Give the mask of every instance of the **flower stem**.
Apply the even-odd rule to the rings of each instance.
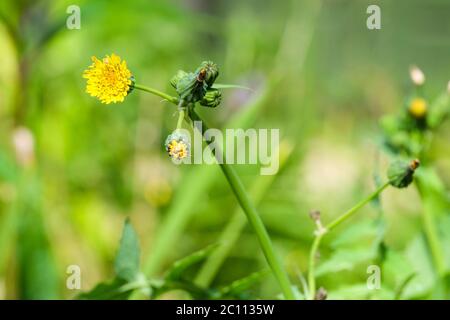
[[[206,260],[196,277],[195,282],[198,285],[202,287],[209,287],[219,271],[225,260],[230,253],[232,248],[236,245],[241,234],[247,224],[247,220],[240,207],[240,205],[234,212],[231,218],[218,239],[219,246]],[[250,196],[256,206],[258,206],[270,189],[270,187],[278,175],[268,175],[266,176],[261,176],[254,182],[249,191]],[[279,170],[283,170],[294,149],[293,144],[282,141],[278,150],[280,154]]]
[[[221,160],[220,166],[235,195],[247,218],[250,224],[254,230],[257,236],[266,259],[275,277],[279,283],[281,289],[286,299],[291,300],[296,299],[287,274],[275,253],[271,240],[265,227],[255,207],[247,193],[242,182],[233,168]],[[171,96],[152,88],[140,85],[135,85],[135,88],[157,95],[176,105],[179,105],[179,99]],[[207,125],[192,108],[190,109],[188,115],[193,121],[201,121],[205,132],[208,128]],[[215,150],[218,150],[217,145]]]
[[[309,263],[308,282],[308,286],[309,300],[314,300],[315,298],[316,289],[315,276],[315,262],[317,254],[318,249],[322,238],[325,233],[321,233],[317,235],[316,236],[312,245],[309,256]]]
[[[444,277],[446,272],[446,265],[442,245],[440,241],[439,234],[435,217],[436,213],[440,212],[443,209],[438,205],[441,200],[435,195],[439,195],[439,191],[436,191],[435,187],[427,181],[435,181],[440,178],[434,176],[434,172],[429,169],[427,171],[423,170],[428,174],[432,174],[434,179],[425,179],[421,176],[417,176],[416,180],[416,184],[423,203],[423,213],[422,218],[425,236],[427,240],[433,262],[436,268],[437,273],[440,277]]]
[[[310,251],[309,258],[308,286],[309,288],[309,299],[314,301],[316,292],[315,273],[315,261],[320,244],[322,239],[324,235],[332,230],[340,224],[352,216],[361,208],[374,199],[379,196],[380,193],[391,184],[387,181],[371,194],[363,200],[358,203],[350,209],[325,226],[324,230],[319,230],[316,233],[315,238]]]
[[[178,98],[171,96],[167,94],[156,89],[138,84],[134,84],[134,89],[138,89],[146,92],[151,93],[160,97],[172,103],[177,104],[178,104]]]
[[[331,231],[333,229],[341,223],[346,220],[354,214],[362,207],[375,198],[386,188],[391,184],[387,182],[381,186],[375,191],[366,198],[347,211],[327,225],[326,228],[327,231]]]
[[[256,208],[247,193],[242,182],[234,169],[223,161],[220,161],[220,166],[231,188],[244,212],[246,215],[249,222],[256,234],[263,252],[268,263],[283,292],[286,299],[290,300],[294,300],[295,298],[288,276],[277,256],[273,247],[271,240],[265,227],[260,217]],[[194,110],[190,110],[190,116],[193,121],[201,121],[204,131],[208,130],[208,127],[205,123]]]
[[[181,129],[183,121],[185,117],[185,110],[182,108],[180,108],[179,111],[179,115],[177,123],[177,125],[176,129]]]

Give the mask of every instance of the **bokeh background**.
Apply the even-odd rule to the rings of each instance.
[[[254,90],[226,90],[221,107],[200,111],[215,127],[279,128],[283,143],[283,166],[276,177],[259,177],[257,166],[235,166],[248,189],[261,185],[258,208],[295,285],[301,289],[314,228],[308,212],[318,208],[327,222],[374,190],[374,175],[383,176],[388,159],[381,147],[380,117],[399,111],[412,88],[408,73],[410,65],[418,65],[426,75],[426,94],[430,99],[445,91],[450,77],[450,3],[445,0],[359,1],[337,0],[284,1],[196,0],[73,1],[4,0],[0,1],[0,299],[70,299],[81,291],[66,289],[67,266],[80,265],[83,291],[113,276],[113,263],[125,217],[129,216],[138,233],[142,249],[142,271],[157,280],[174,261],[216,241],[239,208],[219,168],[212,166],[174,166],[163,149],[164,138],[176,127],[175,109],[159,98],[139,92],[132,93],[122,104],[103,105],[86,93],[82,73],[92,57],[115,53],[123,57],[139,82],[175,94],[168,81],[178,69],[194,70],[202,60],[211,59],[221,67],[219,82],[246,85]],[[369,206],[325,238],[318,265],[318,285],[326,288],[330,299],[391,299],[401,290],[401,298],[448,298],[449,279],[437,276],[423,233],[422,205],[414,185],[406,190],[388,189],[382,196],[382,206]],[[267,266],[254,235],[246,226],[210,284],[219,287]],[[437,173],[447,187],[450,183],[449,124],[444,125],[436,135],[432,149]],[[254,297],[275,298],[280,293],[274,280],[269,276],[251,288]],[[450,218],[447,210],[438,225],[447,266],[450,271]],[[366,29],[367,8],[371,3],[381,6],[381,30]],[[382,289],[367,290],[368,265],[382,265]],[[81,30],[66,29],[67,6],[75,4],[81,8]],[[172,292],[166,298],[183,297],[183,293]]]

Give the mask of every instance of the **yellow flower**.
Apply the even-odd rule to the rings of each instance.
[[[178,160],[178,159],[182,159],[188,156],[188,147],[183,141],[179,141],[173,140],[168,144],[167,149],[170,156],[171,157]]]
[[[91,96],[96,97],[103,103],[109,104],[110,103],[122,102],[132,88],[132,74],[128,69],[125,61],[121,61],[120,57],[114,54],[109,55],[101,60],[94,56],[92,58],[93,63],[84,71],[83,76],[87,81],[86,92],[90,94]]]
[[[170,157],[176,160],[180,160],[185,158],[189,156],[190,154],[190,148],[189,144],[188,137],[183,134],[179,132],[175,132],[170,135],[167,138],[165,143],[166,149]]]
[[[412,116],[418,119],[424,117],[427,111],[427,104],[425,100],[421,98],[416,98],[412,100],[409,106],[409,111]]]

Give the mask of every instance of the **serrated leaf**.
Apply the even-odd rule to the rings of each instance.
[[[125,280],[131,282],[135,280],[139,273],[140,250],[139,245],[138,237],[129,219],[128,218],[125,222],[118,252],[116,256],[115,265],[115,270],[117,277]]]
[[[218,245],[214,243],[214,245],[209,246],[175,262],[166,274],[165,279],[168,281],[175,281],[180,280],[187,269],[196,264],[204,260],[216,249]]]

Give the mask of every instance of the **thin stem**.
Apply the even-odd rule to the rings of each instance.
[[[361,208],[374,199],[379,196],[380,193],[390,185],[390,183],[386,182],[375,191],[366,198],[341,215],[337,218],[331,222],[322,230],[317,230],[314,241],[311,248],[309,258],[308,284],[309,290],[309,299],[314,301],[316,292],[315,273],[315,262],[318,250],[320,246],[321,241],[324,235],[332,230],[337,226],[352,216]]]
[[[220,161],[220,166],[236,197],[247,217],[259,240],[262,250],[271,269],[281,288],[286,299],[294,300],[295,296],[293,291],[287,274],[275,253],[272,243],[265,227],[255,207],[249,197],[240,179],[234,169],[222,161]],[[159,96],[174,104],[178,105],[179,99],[171,96],[152,88],[140,85],[136,85],[133,87]],[[192,120],[201,121],[205,132],[208,129],[206,124],[192,108],[189,115]],[[218,150],[218,146],[216,146],[216,150]],[[217,152],[221,154],[223,152]]]
[[[446,274],[446,265],[445,258],[443,255],[437,228],[436,227],[433,215],[433,211],[430,210],[428,205],[425,203],[425,208],[423,212],[423,222],[425,235],[427,239],[430,250],[438,275],[442,277]]]
[[[328,231],[330,231],[357,212],[359,209],[378,196],[383,190],[389,186],[389,182],[386,182],[385,184],[379,187],[379,188],[366,198],[360,202],[343,214],[334,220],[325,227]]]
[[[177,104],[178,104],[178,98],[171,96],[167,94],[156,89],[138,84],[134,84],[134,89],[137,89],[153,94],[163,98],[164,99],[172,103]]]
[[[182,124],[185,117],[185,112],[184,108],[180,108],[179,111],[179,115],[177,123],[177,127],[175,128],[180,129],[182,126]]]
[[[322,238],[325,233],[321,233],[317,235],[316,236],[312,245],[309,256],[309,261],[308,282],[308,286],[309,300],[314,300],[315,298],[316,289],[315,276],[315,262],[317,254],[318,249]]]
[[[235,246],[243,230],[247,224],[247,220],[239,205],[234,212],[225,228],[223,230],[218,240],[219,245],[207,259],[198,273],[195,280],[196,284],[202,287],[209,287],[216,276],[225,260]],[[261,176],[254,182],[249,191],[250,196],[254,203],[257,207],[267,193],[277,176],[278,175],[269,175],[265,176]],[[279,171],[283,170],[294,148],[290,144],[288,148],[282,141],[278,150],[276,151],[280,153]]]
[[[258,212],[246,191],[243,184],[234,169],[223,161],[219,161],[220,166],[233,192],[247,217],[249,222],[256,234],[263,252],[268,263],[283,292],[285,299],[294,300],[295,298],[291,285],[286,272],[275,253],[271,240]],[[204,131],[209,130],[207,126],[194,110],[191,110],[190,115],[191,119],[195,121],[201,121],[204,129]]]
[[[435,198],[438,193],[433,191],[433,186],[427,185],[426,186],[427,180],[418,175],[416,179],[416,184],[423,203],[423,213],[422,217],[425,236],[427,240],[431,255],[437,272],[440,277],[444,276],[446,272],[446,267],[445,258],[443,253],[444,251],[441,244],[435,218],[436,212],[440,212],[442,209],[437,204],[440,200]]]

